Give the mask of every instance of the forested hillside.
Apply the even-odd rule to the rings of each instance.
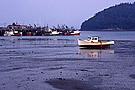
[[[93,30],[132,30],[134,29],[135,31],[135,3],[132,4],[128,3],[121,3],[123,4],[116,5],[109,8],[102,10],[104,11],[99,12],[93,16],[93,17],[87,20],[82,23],[81,30],[86,30],[84,31]]]

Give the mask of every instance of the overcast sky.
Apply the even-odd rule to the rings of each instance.
[[[49,24],[49,26],[57,26],[57,24],[66,24],[70,26],[74,26],[76,28],[80,28],[82,22],[93,16],[96,13],[108,7],[112,6],[116,4],[127,2],[134,2],[135,0],[0,0],[0,26],[3,26],[5,22],[6,24],[4,25],[10,24],[13,22],[17,22],[23,24],[37,24],[44,25]]]

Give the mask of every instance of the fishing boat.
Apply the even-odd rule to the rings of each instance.
[[[5,31],[4,36],[11,36],[15,33],[13,31]]]
[[[72,31],[72,30],[67,32],[63,35],[80,35],[80,31],[76,30]]]
[[[22,32],[15,31],[11,30],[12,31],[5,31],[4,36],[22,36]]]
[[[52,31],[51,35],[59,35],[60,33],[56,31]]]
[[[78,39],[78,44],[80,47],[91,48],[107,48],[111,46],[109,45],[114,45],[114,41],[103,40],[99,40],[99,37],[97,36],[91,36],[93,37],[88,37],[88,39]]]
[[[69,34],[74,35],[80,35],[80,31],[76,30],[71,33]]]

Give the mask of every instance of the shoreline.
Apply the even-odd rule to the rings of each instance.
[[[133,30],[81,30],[80,28],[80,31],[135,31],[135,29]]]

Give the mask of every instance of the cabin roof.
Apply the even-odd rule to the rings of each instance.
[[[88,36],[88,38],[100,38],[97,36]]]

